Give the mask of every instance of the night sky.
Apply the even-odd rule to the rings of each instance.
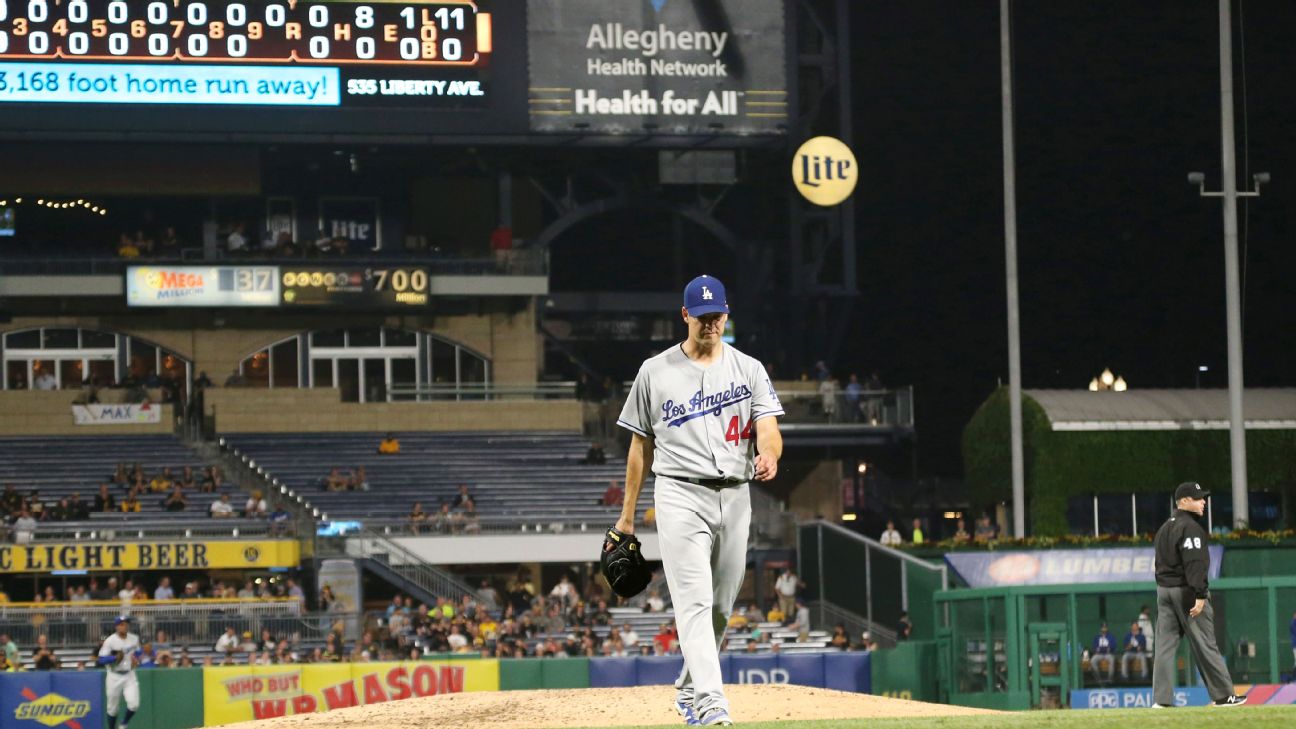
[[[1015,2],[1013,11],[1018,216],[1024,387],[1082,388],[1106,366],[1126,378],[1132,388],[1193,387],[1198,364],[1211,367],[1202,386],[1226,386],[1222,217],[1220,200],[1201,198],[1185,179],[1190,170],[1206,172],[1208,189],[1220,188],[1218,4],[1198,2]],[[998,1],[904,0],[853,4],[855,144],[863,172],[857,197],[862,298],[845,359],[880,368],[887,383],[916,385],[921,475],[960,476],[959,436],[976,407],[1007,374],[999,75]],[[1247,386],[1291,386],[1296,290],[1289,283],[1296,265],[1290,232],[1296,203],[1296,144],[1293,140],[1296,2],[1247,0],[1233,4],[1239,187],[1247,186],[1254,171],[1273,173],[1261,199],[1239,207],[1243,235],[1245,367]]]

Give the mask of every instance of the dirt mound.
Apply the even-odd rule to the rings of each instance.
[[[552,727],[601,727],[647,725],[684,725],[671,706],[674,691],[669,685],[627,688],[492,692],[450,694],[232,725],[238,729],[426,729],[431,725],[443,729],[469,729],[486,726],[496,729],[540,729]],[[798,686],[768,685],[727,685],[733,718],[737,723],[784,720],[949,716],[997,712]]]

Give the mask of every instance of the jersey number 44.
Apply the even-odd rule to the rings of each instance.
[[[741,441],[753,439],[753,421],[748,421],[745,426],[740,430],[740,422],[738,416],[732,416],[725,433],[725,441],[731,443],[735,446],[739,446]]]

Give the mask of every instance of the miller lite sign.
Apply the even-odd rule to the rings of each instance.
[[[792,177],[797,189],[808,201],[819,206],[830,207],[839,204],[852,194],[858,179],[858,168],[856,160],[849,147],[835,137],[819,136],[807,140],[795,153],[792,163]]]

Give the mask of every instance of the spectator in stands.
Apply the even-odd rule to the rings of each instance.
[[[923,532],[920,518],[914,518],[912,522],[912,536],[911,541],[916,546],[924,543],[924,534]]]
[[[663,612],[665,608],[665,603],[656,589],[650,590],[645,605],[645,612]]]
[[[202,481],[199,489],[204,493],[214,493],[219,487],[221,481],[219,471],[214,465],[204,469]]]
[[[593,625],[600,626],[610,625],[612,621],[610,612],[606,601],[600,600],[592,614],[591,618]]]
[[[85,585],[78,585],[73,589],[67,599],[72,602],[82,602],[90,600],[90,598]]]
[[[116,599],[116,582],[115,578],[109,578],[109,582],[103,587],[100,587],[97,579],[92,577],[89,584],[89,593],[91,600],[99,601]]]
[[[907,611],[902,611],[898,619],[897,640],[907,640],[911,637],[913,629],[913,623]]]
[[[460,484],[458,493],[452,504],[454,508],[460,508],[467,502],[475,500],[473,496],[470,492],[469,487],[465,484]]]
[[[230,501],[229,494],[221,494],[220,498],[212,503],[210,509],[210,516],[213,518],[231,518],[235,517],[235,511]]]
[[[401,447],[399,441],[393,433],[388,432],[379,445],[378,450],[379,455],[395,455],[400,453]]]
[[[13,667],[13,670],[17,670],[20,665],[20,654],[18,646],[7,633],[0,633],[0,651],[9,666]]]
[[[797,640],[800,642],[807,642],[809,638],[810,624],[810,612],[803,600],[797,599],[795,603],[794,621],[788,626],[790,630],[795,630],[798,635]]]
[[[991,521],[989,516],[983,516],[978,519],[974,533],[974,539],[979,542],[995,540],[997,532]]]
[[[34,669],[38,671],[47,671],[58,670],[62,664],[48,644],[48,638],[46,634],[42,633],[37,637],[36,647],[33,649],[32,654],[34,665]]]
[[[1126,680],[1130,679],[1129,672],[1130,664],[1137,661],[1140,666],[1142,679],[1146,679],[1149,673],[1148,648],[1145,636],[1142,633],[1141,627],[1138,622],[1133,622],[1123,641],[1123,650],[1121,670],[1122,679]]]
[[[174,592],[171,586],[171,581],[169,576],[162,576],[158,585],[154,592],[154,599],[159,601],[164,600],[171,600],[175,597]],[[163,643],[160,638],[158,643]],[[163,634],[163,631],[158,632]]]
[[[1105,683],[1102,673],[1106,673],[1105,682],[1110,683],[1114,676],[1115,663],[1114,654],[1116,644],[1114,637],[1109,632],[1107,623],[1103,621],[1099,633],[1094,637],[1090,660],[1090,666],[1095,679],[1100,683]]]
[[[491,584],[489,580],[483,579],[478,589],[477,594],[479,600],[486,610],[492,612],[498,611],[502,605],[499,593]]]
[[[462,524],[462,529],[464,533],[480,533],[480,524],[478,518],[478,514],[473,500],[470,499],[464,502],[460,516]]]
[[[602,465],[606,464],[606,454],[602,444],[597,441],[592,441],[584,458],[578,462],[586,465]]]
[[[673,625],[666,623],[662,623],[657,634],[653,638],[656,655],[665,655],[675,652],[678,648],[678,636]]]
[[[843,623],[839,623],[834,626],[834,630],[830,640],[830,646],[843,651],[848,650],[850,646],[850,639]]]
[[[247,379],[240,370],[236,368],[231,373],[226,379],[223,386],[227,388],[246,387],[248,383]]]
[[[794,572],[790,566],[786,566],[776,581],[774,587],[780,610],[786,615],[791,615],[796,608],[798,590],[805,585]]]
[[[291,528],[291,516],[284,506],[282,502],[276,502],[274,509],[269,516],[269,521],[270,527],[269,532],[270,536],[281,536],[290,532]]]
[[[849,422],[859,422],[862,413],[861,406],[861,393],[863,389],[858,377],[855,373],[851,373],[848,379],[848,383],[844,389],[843,401],[845,408],[843,415],[843,419]]]
[[[36,390],[51,391],[58,389],[57,381],[54,375],[50,370],[46,369],[36,376],[33,383]]]
[[[883,546],[896,547],[900,546],[903,540],[900,534],[895,527],[894,521],[888,520],[886,529],[882,534],[880,538],[880,542]]]
[[[1149,656],[1154,655],[1154,627],[1151,619],[1148,605],[1142,605],[1137,620],[1146,643],[1146,649]]]
[[[218,639],[214,647],[215,653],[228,655],[239,651],[241,645],[241,641],[236,630],[233,626],[227,626],[224,633]]]
[[[78,493],[73,493],[68,500],[67,507],[68,519],[79,521],[89,519],[90,507],[86,502],[82,500]]]
[[[361,465],[356,468],[352,473],[347,482],[347,490],[354,491],[369,491],[370,487],[365,470],[365,466]]]
[[[334,467],[323,481],[323,489],[329,492],[340,492],[346,490],[348,481],[347,476],[343,475],[340,468]]]
[[[876,370],[871,373],[864,383],[864,389],[871,393],[865,400],[864,408],[866,421],[875,426],[881,422],[883,395],[884,386],[879,374]]]
[[[255,598],[257,594],[251,579],[245,581],[243,587],[236,593],[236,597],[243,599]]]
[[[567,573],[563,573],[560,578],[559,582],[550,590],[549,597],[559,602],[561,607],[565,610],[569,609],[576,604],[578,595],[576,590]]]
[[[157,655],[153,643],[148,640],[144,640],[139,650],[138,660],[139,660],[138,668],[145,669],[157,667]]]
[[[69,501],[67,497],[63,497],[48,511],[46,519],[49,521],[71,521]]]
[[[119,505],[119,510],[123,513],[137,513],[141,511],[141,506],[137,489],[133,487],[128,493],[125,499]]]
[[[23,504],[23,500],[21,496],[15,489],[13,484],[8,484],[0,498],[0,512],[4,515],[10,515],[17,514],[21,509]]]
[[[39,522],[47,519],[47,515],[44,503],[41,499],[38,490],[33,489],[30,493],[26,503],[27,509],[33,518]]]
[[[250,496],[244,505],[243,516],[246,518],[259,518],[267,516],[268,512],[268,505],[260,490],[253,490]]]
[[[188,504],[187,500],[179,484],[173,486],[171,494],[163,501],[162,505],[165,510],[169,512],[178,512],[183,511],[187,508]]]
[[[620,486],[617,481],[612,480],[601,499],[600,504],[604,506],[620,506],[623,504],[625,495],[624,491]]]
[[[173,478],[169,467],[164,469],[153,477],[149,482],[149,490],[154,493],[164,493],[171,489],[173,482]]]
[[[415,502],[410,512],[409,517],[411,531],[415,533],[421,533],[425,531],[428,519],[428,515],[423,509],[420,502]]]
[[[14,540],[16,544],[27,544],[33,541],[37,526],[37,522],[25,508],[18,512],[18,518],[14,521],[13,526]]]
[[[181,475],[176,481],[176,485],[185,490],[197,490],[197,483],[191,466],[185,466]]]
[[[246,224],[239,221],[228,235],[226,241],[226,250],[235,257],[247,254],[249,242],[246,234]]]
[[[786,614],[782,610],[777,602],[772,605],[766,616],[766,622],[783,624],[787,618]]]
[[[952,537],[952,540],[957,543],[964,543],[969,541],[971,537],[967,531],[966,528],[964,519],[959,518],[957,522],[956,530]]]

